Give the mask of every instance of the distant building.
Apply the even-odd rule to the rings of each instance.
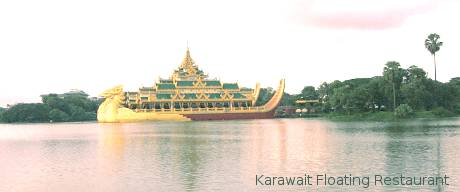
[[[89,95],[83,91],[78,89],[71,89],[70,91],[62,94],[59,94],[59,97],[65,98],[64,97],[73,95],[74,96],[79,96],[88,97]]]
[[[59,94],[54,94],[56,95],[60,98],[64,98],[68,96],[81,96],[87,98],[89,95],[83,91],[78,89],[71,89],[70,91],[65,93]],[[39,95],[42,97],[53,94],[52,92],[51,94]]]
[[[315,113],[316,111],[314,107],[312,107],[316,104],[320,103],[320,100],[312,100],[306,99],[302,97],[295,101],[297,108],[296,112],[299,113]]]

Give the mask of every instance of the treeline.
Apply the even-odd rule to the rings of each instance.
[[[393,112],[394,115],[402,118],[414,116],[416,112],[431,112],[436,116],[451,116],[456,114],[460,114],[460,77],[452,78],[449,82],[444,83],[427,78],[427,74],[423,69],[416,66],[411,66],[407,69],[403,69],[398,62],[391,61],[387,63],[384,68],[382,76],[378,76],[370,78],[359,78],[342,81],[337,80],[329,83],[323,83],[317,88],[310,86],[306,86],[301,93],[293,95],[286,94],[282,101],[282,105],[289,106],[295,106],[295,100],[301,99],[312,100],[318,100],[321,102],[306,107],[313,107],[315,111],[325,113],[345,114],[348,115],[370,112]]]
[[[96,111],[101,101],[88,98],[88,95],[83,92],[77,92],[79,93],[53,94],[42,95],[42,103],[22,103],[14,105],[6,109],[0,109],[0,121],[11,123],[12,122],[48,122],[52,121],[55,122],[78,121],[96,120]]]

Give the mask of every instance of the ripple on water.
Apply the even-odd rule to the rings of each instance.
[[[279,187],[255,186],[255,175],[260,174],[276,176],[302,176],[306,173],[311,174],[325,174],[338,176],[346,174],[361,176],[377,174],[393,175],[402,173],[415,176],[422,175],[447,174],[452,178],[460,178],[460,166],[457,162],[460,157],[458,150],[460,146],[460,119],[447,119],[439,121],[419,120],[395,123],[375,122],[333,122],[315,119],[273,119],[263,120],[188,122],[108,124],[83,123],[29,124],[0,124],[0,191],[244,191],[303,190],[308,189],[325,191],[344,190],[335,186],[323,187]],[[437,191],[438,188],[429,186],[413,188],[387,186],[372,188],[372,191],[397,191],[404,190],[427,191]],[[443,190],[456,191],[460,190],[456,183]],[[359,191],[370,191],[361,187],[350,188],[346,190]]]

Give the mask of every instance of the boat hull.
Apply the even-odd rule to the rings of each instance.
[[[275,110],[265,111],[231,111],[225,112],[221,111],[195,112],[190,111],[182,112],[173,112],[169,111],[165,112],[141,111],[135,111],[125,108],[120,108],[113,118],[106,115],[106,119],[102,119],[103,115],[99,116],[99,122],[113,123],[116,122],[127,122],[150,121],[196,121],[219,120],[226,120],[249,119],[266,119],[273,118]]]
[[[183,114],[183,116],[195,121],[214,120],[226,120],[247,119],[266,119],[273,118],[274,116],[274,109],[273,111],[265,112],[259,112],[243,113],[245,112],[239,113],[224,113],[204,114]]]

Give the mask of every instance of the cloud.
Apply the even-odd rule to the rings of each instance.
[[[297,3],[298,7],[297,16],[303,24],[315,26],[323,28],[330,28],[339,29],[343,28],[358,29],[382,29],[393,28],[401,26],[406,19],[414,15],[426,13],[436,8],[439,3],[444,0],[406,0],[402,1],[398,0],[308,0]]]

